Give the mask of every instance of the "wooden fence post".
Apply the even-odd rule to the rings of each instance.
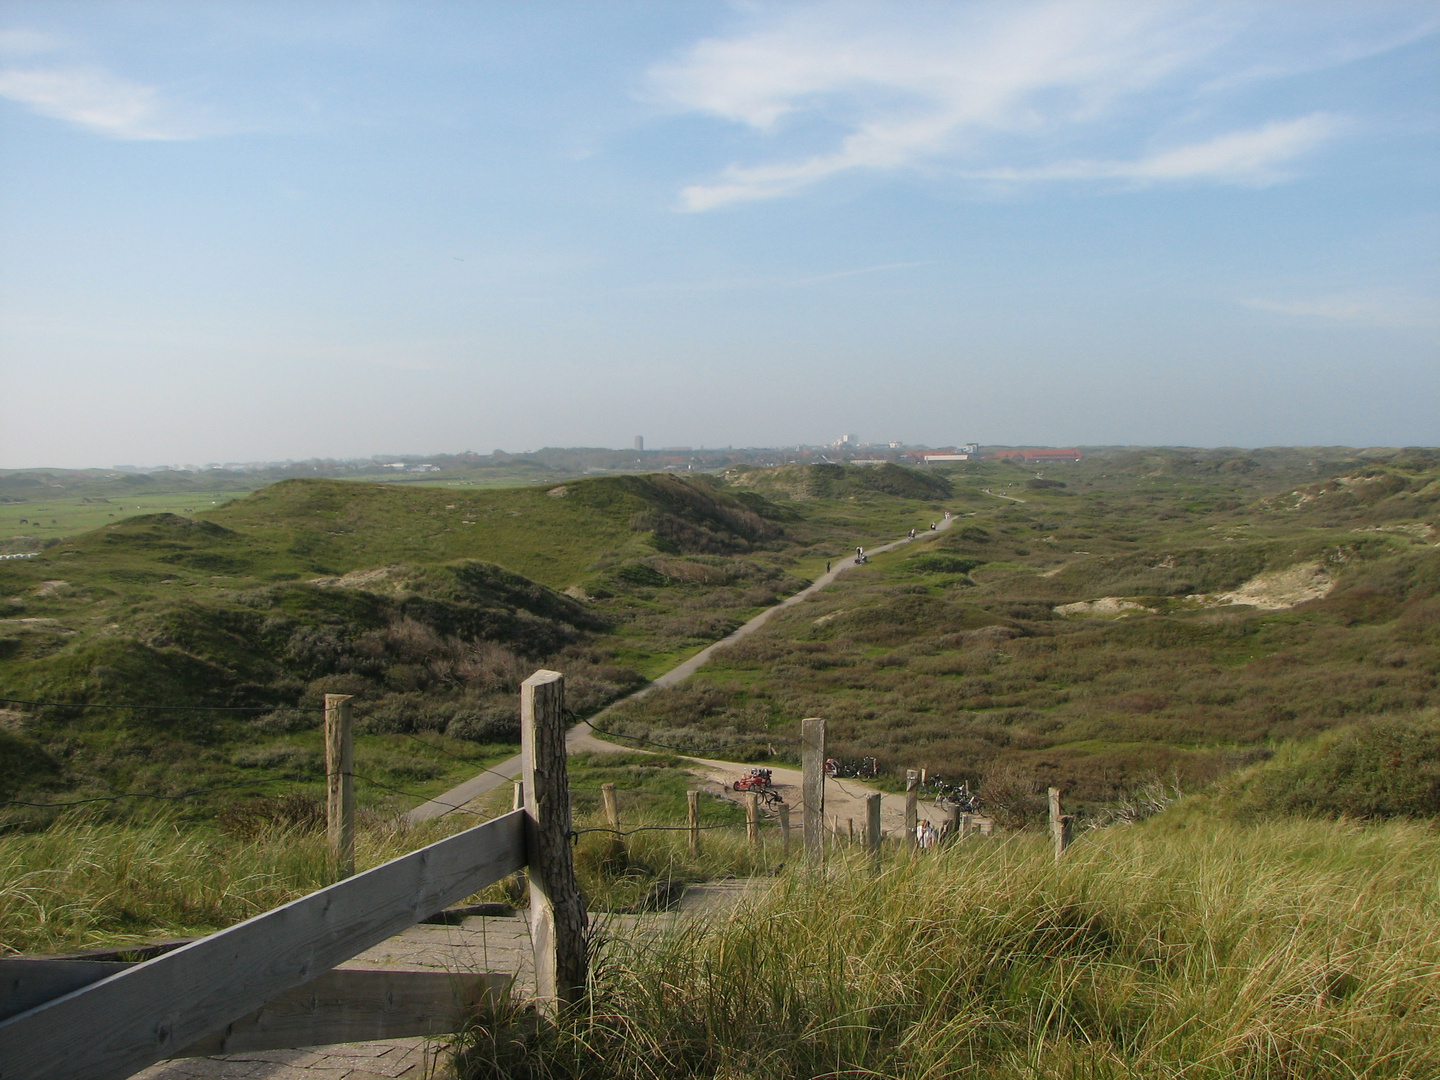
[[[757,850],[760,846],[758,795],[755,791],[746,792],[745,808],[746,812],[747,836],[751,847]]]
[[[946,844],[952,844],[958,842],[962,837],[962,814],[960,806],[952,804],[948,808],[948,820],[945,826],[946,838]]]
[[[881,867],[881,803],[882,795],[878,793],[866,794],[866,804],[867,814],[865,836],[866,843],[873,865],[874,870],[878,873]]]
[[[689,831],[690,851],[692,857],[700,855],[699,790],[689,790],[687,794],[687,807]]]
[[[1073,831],[1073,817],[1062,814],[1061,793],[1058,788],[1050,787],[1048,793],[1050,828],[1054,846],[1054,859],[1058,863],[1072,839]]]
[[[575,879],[571,835],[571,811],[566,760],[563,674],[541,669],[525,680],[521,690],[521,725],[525,808],[527,812],[527,858],[530,874],[530,923],[538,1004],[542,1012],[551,1015],[583,998],[587,979],[586,916]]]
[[[801,723],[802,761],[802,838],[806,860],[813,867],[821,867],[824,861],[824,778],[825,756],[825,720],[817,718],[805,718]]]
[[[327,834],[330,849],[339,877],[348,877],[354,874],[354,804],[353,731],[351,695],[326,694],[324,698],[325,740],[327,782]]]
[[[918,775],[917,770],[906,770],[905,828],[906,836],[904,844],[908,850],[913,851],[917,849],[918,803]]]
[[[855,837],[855,824],[853,818],[847,818],[847,838],[849,843],[853,844]]]
[[[778,809],[779,824],[781,835],[783,857],[789,860],[791,841],[790,828],[790,816],[788,804],[782,803]]]
[[[518,907],[528,888],[528,880],[526,872],[523,868],[505,881],[504,885],[507,896],[510,900],[513,907]],[[524,782],[518,779],[512,782],[512,810],[520,810],[524,808]]]
[[[611,860],[626,860],[627,846],[622,835],[615,787],[614,783],[602,783],[601,788],[602,800],[608,828],[611,830],[610,856]]]

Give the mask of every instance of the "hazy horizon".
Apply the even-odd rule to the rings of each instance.
[[[1209,3],[618,4],[16,3],[0,11],[0,468],[361,458],[548,446],[770,446],[829,443],[842,433],[928,445],[1406,446],[1440,444],[1440,6],[1434,3]]]

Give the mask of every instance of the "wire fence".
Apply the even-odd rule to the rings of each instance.
[[[277,784],[314,782],[303,776],[280,776],[186,790],[174,793],[146,792],[125,792],[59,801],[0,800],[0,807],[25,807],[39,809],[61,809],[84,805],[114,803],[132,799],[173,802],[200,798],[219,793],[261,788]],[[281,709],[305,713],[325,713],[323,708],[288,706],[198,706],[46,701],[0,697],[0,704],[45,708],[150,711],[271,712]],[[476,817],[487,816],[463,804],[447,802],[441,798],[409,791],[362,773],[352,771],[354,778],[389,793]],[[486,773],[514,784],[519,778],[479,763],[487,759],[460,755],[410,732],[393,732],[458,762],[477,766],[482,773]],[[571,831],[572,841],[585,833],[607,833],[623,838],[643,832],[695,831],[690,825],[643,825],[624,830],[607,827],[587,827]],[[591,730],[603,736],[627,739],[679,752],[692,754],[731,749],[737,744],[704,748],[690,748],[661,743],[643,737],[612,732],[592,726]],[[699,831],[750,827],[745,821],[697,826]],[[567,709],[565,715],[573,723],[583,722],[583,718]],[[760,827],[769,826],[769,821],[756,823]],[[356,718],[363,719],[368,715],[362,711]]]

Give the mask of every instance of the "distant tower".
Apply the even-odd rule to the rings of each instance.
[[[637,452],[644,452],[644,440],[643,436],[636,435],[634,439],[634,450]]]

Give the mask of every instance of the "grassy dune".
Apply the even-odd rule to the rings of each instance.
[[[1369,827],[1289,821],[1250,827],[1217,825],[1202,835],[1142,826],[1089,834],[1055,867],[1046,841],[1034,836],[975,842],[918,860],[895,859],[879,877],[843,860],[825,877],[792,871],[731,918],[630,947],[613,943],[595,967],[594,1005],[536,1039],[524,1042],[484,1027],[469,1034],[461,1072],[468,1077],[700,1078],[775,1077],[1179,1078],[1424,1077],[1440,1073],[1440,943],[1434,932],[1440,841],[1432,827],[1408,823]]]
[[[798,717],[825,716],[836,757],[876,756],[892,780],[914,766],[980,785],[990,805],[1015,823],[1043,811],[1043,788],[1054,783],[1084,803],[1102,804],[1154,778],[1191,788],[1271,753],[1276,745],[1370,718],[1414,713],[1440,705],[1440,554],[1434,516],[1440,505],[1440,467],[1424,455],[1350,469],[1331,479],[1293,487],[1299,470],[1271,474],[1248,457],[1197,462],[1178,454],[1154,454],[1124,467],[1128,455],[1047,472],[1043,481],[1014,466],[981,465],[952,476],[959,523],[920,550],[901,549],[846,575],[822,595],[777,615],[762,632],[725,651],[687,684],[626,704],[608,726],[671,743],[793,744]],[[1014,491],[1022,503],[1001,501],[986,492]]]

